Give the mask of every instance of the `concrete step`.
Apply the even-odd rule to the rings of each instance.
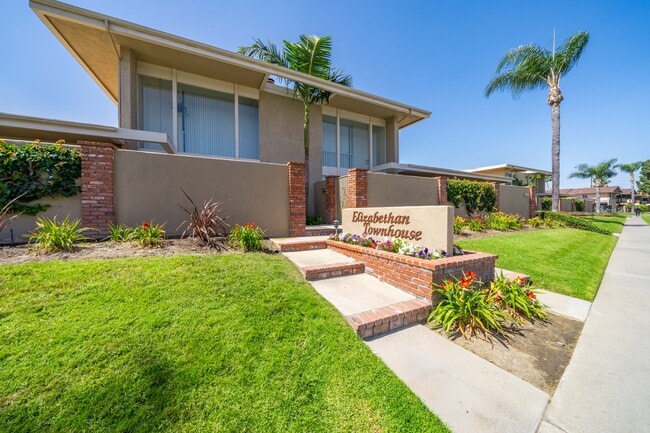
[[[425,321],[431,309],[431,302],[412,295],[378,280],[366,274],[359,274],[323,280],[312,281],[312,286],[327,300],[343,314],[350,325],[360,337],[366,339],[396,329]]]
[[[314,249],[316,250],[297,251],[284,253],[284,255],[298,267],[308,281],[338,277],[364,273],[365,269],[364,263],[355,260],[347,256],[335,252],[328,249]]]
[[[327,247],[325,242],[330,236],[305,236],[303,237],[281,238],[275,238],[269,239],[276,244],[281,252],[288,252],[305,251],[319,249],[324,249]]]
[[[305,236],[331,236],[335,234],[335,229],[333,225],[318,225],[316,226],[306,226]]]

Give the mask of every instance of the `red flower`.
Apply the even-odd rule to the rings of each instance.
[[[460,280],[459,285],[460,287],[466,289],[471,288],[473,280],[469,278],[464,277]]]
[[[526,296],[530,299],[536,299],[536,295],[531,291],[527,291],[526,294]]]
[[[466,274],[466,276],[467,278],[473,281],[475,280],[477,276],[476,272],[470,271]]]
[[[143,230],[144,228],[145,230],[150,228],[150,226],[147,222],[143,222],[142,226]]]
[[[251,222],[250,222],[245,225],[245,227],[250,230],[256,229],[255,228],[255,224]]]

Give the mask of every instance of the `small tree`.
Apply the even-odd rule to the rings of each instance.
[[[622,171],[627,173],[630,175],[631,189],[631,213],[635,213],[635,172],[641,168],[642,161],[638,161],[636,162],[616,165],[616,167]]]
[[[616,170],[614,169],[617,159],[612,159],[607,161],[604,161],[594,166],[591,166],[587,164],[579,164],[574,172],[570,174],[570,178],[590,179],[593,185],[596,189],[596,212],[600,214],[600,188],[607,185],[612,177],[616,175]]]
[[[642,163],[640,171],[639,181],[637,183],[639,193],[650,195],[650,160],[646,160],[646,161]]]

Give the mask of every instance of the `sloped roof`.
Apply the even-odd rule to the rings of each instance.
[[[580,188],[560,189],[560,194],[569,196],[574,195],[578,196],[583,195],[589,195],[596,194],[596,188]],[[619,194],[623,191],[617,186],[604,186],[600,188],[600,195],[611,194]]]
[[[259,89],[265,85],[269,76],[277,76],[319,87],[331,93],[329,106],[381,118],[396,116],[400,129],[429,117],[431,113],[425,110],[394,101],[264,62],[206,44],[194,41],[53,0],[30,0],[30,7],[88,73],[114,102],[118,102],[119,78],[119,55],[121,47],[130,48],[138,60]]]

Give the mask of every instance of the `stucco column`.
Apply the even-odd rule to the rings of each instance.
[[[109,225],[115,221],[114,188],[114,157],[115,145],[108,143],[78,141],[82,158],[81,181],[82,226],[98,230],[89,232],[87,236],[96,239],[101,239],[107,237],[109,233]]]
[[[360,208],[367,207],[368,197],[367,191],[368,191],[367,177],[368,169],[355,168],[348,171],[348,208]]]
[[[438,205],[448,205],[450,204],[448,200],[447,193],[447,185],[448,177],[436,177],[438,190]]]
[[[536,190],[535,186],[530,185],[532,186],[529,186],[529,218],[532,218],[536,216],[536,214],[538,207],[537,199]]]
[[[325,224],[332,224],[336,217],[336,181],[339,176],[326,176],[326,185],[325,208],[326,213]]]
[[[303,236],[305,232],[307,207],[306,209],[305,185],[306,181],[305,176],[305,162],[288,162],[289,188],[289,236]]]

